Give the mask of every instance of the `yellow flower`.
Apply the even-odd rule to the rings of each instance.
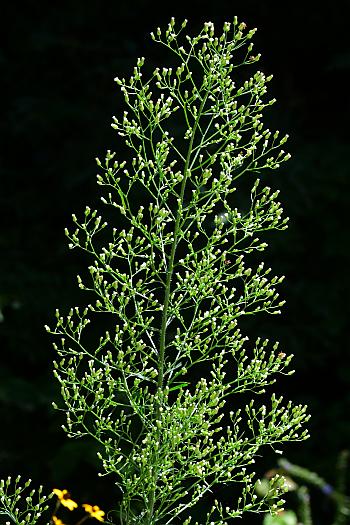
[[[93,506],[88,504],[84,504],[82,505],[86,512],[90,514],[90,516],[100,521],[104,521],[103,515],[104,517],[105,513],[105,512],[100,509],[97,505]]]
[[[55,525],[64,525],[64,524],[60,519],[55,516],[52,516],[52,520]]]
[[[70,510],[73,510],[78,507],[78,504],[70,498],[70,495],[66,489],[62,490],[62,491],[58,489],[53,489],[53,493],[57,496],[61,504],[66,507]],[[60,525],[62,524],[58,524],[56,525]]]

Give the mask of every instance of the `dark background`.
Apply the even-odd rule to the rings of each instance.
[[[1,190],[0,353],[0,477],[19,472],[51,487],[69,488],[77,499],[108,505],[115,498],[107,481],[98,477],[94,443],[69,441],[60,427],[64,419],[51,408],[51,402],[60,396],[51,372],[54,354],[43,324],[54,324],[55,307],[66,308],[81,300],[74,276],[90,262],[68,251],[63,229],[70,224],[71,212],[78,212],[87,204],[98,207],[99,189],[95,182],[95,156],[103,156],[106,150],[122,149],[117,135],[110,126],[111,117],[123,109],[114,76],[127,76],[139,55],[161,60],[161,53],[148,37],[150,31],[166,24],[172,16],[189,19],[188,31],[194,33],[207,20],[220,24],[236,15],[250,27],[259,27],[254,48],[263,54],[258,68],[274,75],[269,94],[279,100],[266,117],[269,127],[290,133],[289,149],[293,158],[272,176],[291,219],[288,231],[273,235],[268,257],[275,271],[287,275],[280,293],[288,300],[281,316],[261,320],[261,327],[281,342],[281,350],[295,354],[295,377],[279,380],[278,390],[298,402],[310,404],[310,441],[286,447],[285,452],[291,461],[302,464],[334,482],[336,454],[350,446],[349,301],[349,168],[350,68],[349,19],[346,3],[334,2],[326,7],[313,3],[242,1],[163,2],[161,6],[141,0],[112,2],[76,0],[69,2],[14,2],[2,8],[1,17],[3,43],[0,53],[2,95],[1,128]]]

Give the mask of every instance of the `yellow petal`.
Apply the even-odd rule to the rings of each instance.
[[[64,490],[62,491],[59,489],[54,488],[53,491],[54,494],[61,500],[64,496],[64,495],[67,491]]]
[[[64,524],[60,519],[55,516],[52,516],[52,521],[53,521],[55,525],[64,525]]]
[[[89,504],[83,504],[82,506],[84,507],[85,511],[89,513],[91,517],[93,517],[98,520],[100,521],[104,521],[103,515],[104,517],[105,513],[105,512],[98,507],[97,505],[93,506]]]
[[[65,499],[63,498],[64,499],[60,500],[62,505],[66,507],[70,510],[73,510],[78,507],[78,504],[76,502],[69,498]]]

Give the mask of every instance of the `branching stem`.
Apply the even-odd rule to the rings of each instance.
[[[171,289],[171,284],[174,267],[174,263],[182,215],[183,202],[188,174],[190,160],[193,148],[193,144],[196,132],[201,115],[206,102],[209,90],[206,95],[202,100],[194,125],[189,145],[184,168],[184,175],[181,186],[176,219],[174,230],[174,237],[172,242],[166,281],[165,287],[164,302],[161,325],[160,339],[159,360],[157,390],[156,421],[160,416],[160,407],[159,398],[163,390],[164,369],[167,325],[168,319],[169,300]],[[155,467],[154,478],[154,482],[150,498],[150,505],[148,515],[148,524],[152,524],[152,518],[154,510],[156,480],[158,473]],[[161,433],[158,429],[158,441],[161,437]],[[154,464],[157,465],[157,457]]]

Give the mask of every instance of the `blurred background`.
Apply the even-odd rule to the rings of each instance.
[[[254,50],[263,53],[259,68],[274,75],[269,94],[278,100],[266,116],[267,127],[291,134],[288,148],[293,158],[269,178],[269,184],[278,187],[291,225],[287,231],[273,234],[267,258],[274,270],[287,276],[280,292],[287,301],[281,316],[261,319],[255,327],[281,341],[282,352],[294,354],[295,376],[280,379],[277,390],[296,402],[308,404],[312,415],[310,426],[311,437],[306,443],[289,445],[283,450],[290,461],[317,471],[333,484],[335,459],[340,451],[350,446],[349,262],[349,192],[350,46],[347,4],[339,1],[325,7],[315,2],[276,2],[256,0],[209,0],[155,4],[146,0],[33,2],[28,0],[4,5],[1,13],[2,41],[0,53],[2,97],[1,133],[0,240],[1,259],[0,282],[0,477],[19,472],[48,487],[69,488],[75,498],[109,506],[114,496],[108,481],[97,477],[98,466],[94,442],[68,440],[60,427],[64,418],[51,408],[51,402],[60,398],[58,387],[52,378],[53,342],[42,327],[54,324],[54,309],[72,306],[81,301],[75,275],[91,262],[68,250],[63,228],[71,224],[71,212],[78,212],[87,205],[100,206],[94,157],[104,156],[106,149],[122,151],[121,141],[110,125],[112,115],[124,110],[114,76],[128,76],[138,56],[150,57],[158,66],[164,53],[149,39],[149,32],[168,23],[171,16],[189,19],[188,31],[195,33],[205,20],[220,24],[236,15],[250,27],[258,27]],[[328,502],[319,499],[320,523],[327,523]],[[269,464],[257,466],[258,471],[275,466],[273,455]]]

